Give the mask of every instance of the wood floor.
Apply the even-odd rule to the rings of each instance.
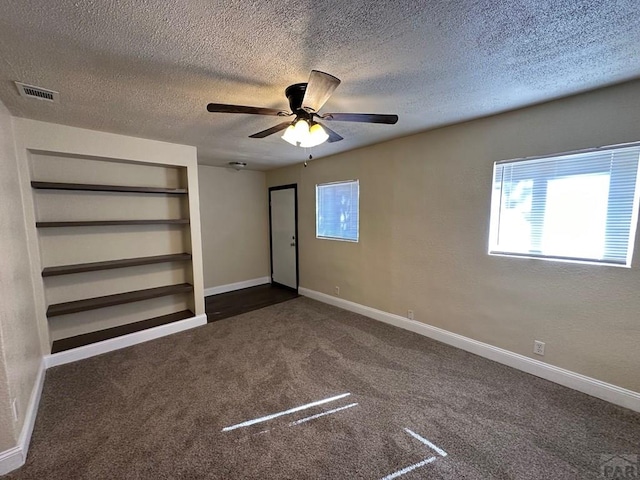
[[[267,284],[215,295],[205,297],[205,306],[208,322],[212,322],[258,309],[279,303],[298,297],[298,295],[295,291],[285,288]]]
[[[205,304],[208,322],[219,320],[258,309],[298,297],[297,293],[289,289],[267,284],[259,286],[211,296],[205,298]],[[52,353],[56,353],[124,335],[188,318],[193,316],[192,311],[185,311],[98,331],[54,341],[52,348]],[[144,293],[148,291],[141,291],[90,300],[102,301],[115,297],[127,297],[133,294]],[[52,306],[57,308],[89,301],[82,301]]]

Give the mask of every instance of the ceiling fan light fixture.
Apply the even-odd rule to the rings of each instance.
[[[291,124],[291,125],[287,127],[284,133],[281,138],[291,144],[295,146],[297,146],[297,140],[296,142],[297,137],[295,133],[295,128],[293,124]]]
[[[325,142],[329,137],[329,136],[320,124],[314,123],[310,127],[307,120],[303,119],[299,119],[287,128],[281,138],[293,145],[305,148],[309,148],[317,146]]]
[[[321,144],[328,140],[329,136],[324,129],[320,124],[314,123],[309,130],[309,139],[311,144],[313,144],[309,146],[316,146]]]

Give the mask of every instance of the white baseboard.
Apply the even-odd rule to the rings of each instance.
[[[300,287],[298,291],[301,295],[357,313],[379,321],[399,327],[500,363],[609,402],[635,411],[640,413],[640,393],[626,389],[561,368],[506,350],[453,333],[446,330],[423,323],[352,302],[316,291]]]
[[[214,295],[242,289],[261,285],[270,283],[271,281],[270,276],[265,276],[267,277],[262,277],[244,281],[218,286],[206,288],[204,290],[204,297]]]
[[[25,419],[21,433],[19,437],[19,446],[23,449],[25,460],[28,451],[31,438],[35,423],[43,387],[45,378],[46,365],[44,359],[42,359],[37,376],[35,384],[33,388],[27,408]]]
[[[151,328],[138,332],[133,333],[65,351],[44,356],[44,360],[47,368],[53,367],[88,358],[94,356],[134,345],[206,324],[207,320],[206,314],[201,314],[187,319]]]
[[[0,452],[0,475],[4,475],[12,471],[21,467],[25,463],[26,455],[24,455],[23,450],[18,446],[17,446],[7,450]]]
[[[17,446],[0,453],[0,475],[6,474],[20,467],[25,463],[36,418],[45,376],[45,363],[44,359],[40,364],[36,379],[30,396],[22,429],[19,437]]]

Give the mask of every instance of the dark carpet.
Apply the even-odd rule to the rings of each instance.
[[[378,479],[598,479],[604,462],[625,461],[640,453],[640,415],[630,411],[403,330],[302,297],[165,338],[49,370],[26,465],[7,477],[17,479]],[[226,427],[338,396],[333,400],[256,423],[223,431]]]

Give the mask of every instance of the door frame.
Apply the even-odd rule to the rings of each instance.
[[[298,226],[298,194],[297,185],[296,183],[290,184],[271,187],[268,188],[269,202],[269,236],[270,258],[270,276],[271,284],[290,290],[297,292],[299,287],[299,260],[298,247],[299,243]],[[296,288],[294,289],[288,286],[278,283],[273,280],[273,257],[272,234],[272,222],[271,199],[271,194],[273,191],[290,189],[294,189],[294,207],[295,229],[295,250],[296,272]]]

